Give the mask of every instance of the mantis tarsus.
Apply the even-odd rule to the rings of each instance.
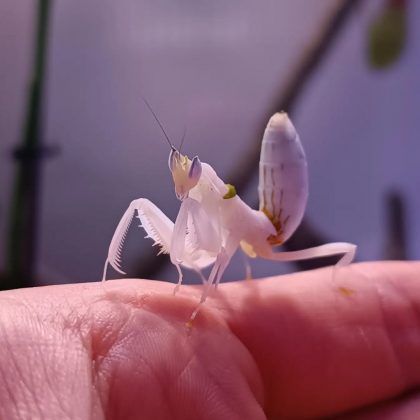
[[[259,210],[252,209],[240,199],[233,186],[223,182],[209,164],[201,162],[197,156],[191,160],[174,147],[152,109],[146,102],[170,144],[169,167],[174,181],[176,197],[182,202],[175,224],[157,207],[149,200],[142,198],[132,201],[119,223],[111,241],[102,279],[105,280],[108,263],[121,274],[125,274],[121,267],[121,254],[124,240],[136,213],[146,234],[160,247],[160,253],[169,254],[172,263],[178,271],[178,281],[173,293],[179,289],[183,278],[181,266],[198,272],[205,284],[199,305],[193,313],[190,320],[194,319],[213,285],[217,286],[233,255],[239,247],[249,256],[278,261],[288,261],[308,259],[339,254],[344,254],[337,264],[349,264],[354,258],[356,246],[346,242],[332,243],[297,251],[275,252],[273,247],[284,243],[293,233],[301,222],[307,202],[308,192],[308,178],[306,157],[296,130],[286,113],[276,113],[270,119],[264,133],[259,168]],[[201,270],[210,265],[214,265],[207,279],[203,277]]]

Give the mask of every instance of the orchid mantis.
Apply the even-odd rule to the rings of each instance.
[[[279,261],[289,261],[343,254],[338,264],[349,264],[354,258],[356,246],[345,242],[331,243],[298,251],[286,252],[276,252],[273,247],[283,244],[294,232],[302,220],[308,197],[308,178],[306,157],[296,130],[286,113],[277,113],[271,117],[264,132],[259,167],[259,210],[252,209],[240,199],[233,186],[223,182],[209,164],[201,162],[197,155],[191,160],[173,146],[150,106],[146,103],[162,129],[170,145],[169,168],[173,178],[176,196],[182,202],[175,224],[157,207],[149,200],[142,198],[132,201],[119,223],[111,241],[104,269],[103,281],[109,264],[121,274],[125,274],[121,267],[121,254],[124,240],[133,218],[137,216],[147,234],[160,248],[160,253],[169,254],[172,263],[178,271],[178,282],[173,293],[179,289],[183,279],[182,268],[192,269],[199,273],[205,284],[199,306],[205,301],[212,286],[217,286],[232,257],[239,247],[249,256]],[[201,270],[211,265],[213,266],[207,279],[201,274]],[[198,307],[192,315],[191,320],[197,315]]]

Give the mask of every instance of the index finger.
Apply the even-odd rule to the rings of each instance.
[[[230,327],[252,354],[261,372],[265,389],[265,406],[267,411],[283,418],[304,416],[316,417],[340,412],[397,396],[420,383],[420,337],[419,324],[420,302],[420,263],[383,262],[359,264],[339,269],[334,277],[330,268],[252,282],[247,287],[240,283],[227,284],[223,288],[228,305],[222,305],[221,310],[225,311]]]

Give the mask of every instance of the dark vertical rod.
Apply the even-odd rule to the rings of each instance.
[[[408,252],[407,251],[406,207],[403,195],[397,190],[388,192],[385,197],[386,213],[385,236],[385,244],[383,254],[384,259],[397,260],[406,260]]]
[[[42,143],[42,111],[48,38],[48,28],[51,0],[39,0],[38,4],[34,54],[31,72],[26,113],[26,118],[20,146],[15,150],[14,155],[16,162],[16,172],[12,195],[7,251],[6,284],[2,284],[2,288],[15,288],[29,286],[35,284],[35,263],[37,240],[37,231],[39,198],[40,165],[43,152]]]

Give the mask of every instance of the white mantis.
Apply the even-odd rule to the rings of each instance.
[[[201,162],[197,156],[191,160],[173,146],[150,106],[146,103],[163,131],[170,145],[169,166],[174,181],[176,197],[182,202],[175,224],[157,207],[149,200],[142,198],[132,201],[119,223],[111,241],[104,269],[104,281],[108,264],[121,274],[125,274],[121,267],[121,253],[125,237],[135,214],[140,219],[141,225],[148,235],[160,248],[160,253],[169,254],[172,263],[178,271],[178,282],[173,293],[179,289],[183,277],[181,267],[192,269],[199,273],[205,284],[200,303],[190,319],[194,319],[200,306],[206,299],[212,286],[217,286],[232,257],[239,247],[249,256],[279,261],[301,260],[333,255],[344,254],[337,264],[349,264],[354,258],[356,246],[346,242],[332,243],[293,252],[276,252],[273,247],[284,243],[295,231],[302,219],[307,202],[308,186],[307,161],[298,134],[286,113],[276,113],[269,121],[263,137],[259,168],[259,210],[252,209],[240,199],[233,186],[223,182],[209,164]],[[208,279],[204,279],[200,271],[209,265],[213,265]]]

